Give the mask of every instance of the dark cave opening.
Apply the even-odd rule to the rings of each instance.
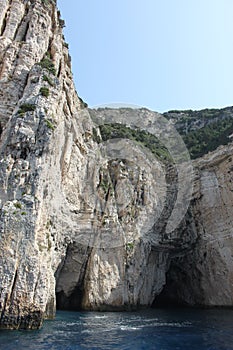
[[[188,306],[184,301],[178,298],[177,297],[174,292],[174,295],[172,295],[172,291],[174,291],[174,289],[169,290],[169,286],[165,285],[165,286],[159,295],[156,296],[151,306],[153,308],[164,308],[179,307],[177,308]]]
[[[160,294],[155,297],[152,304],[152,308],[156,308],[177,307],[181,308],[182,307],[189,307],[195,305],[194,292],[192,287],[192,283],[186,271],[183,267],[183,261],[178,259],[174,259],[171,264],[169,269],[166,274],[166,283],[163,288]]]
[[[82,288],[81,288],[77,286],[69,296],[66,295],[63,290],[58,292],[56,292],[56,309],[59,310],[75,311],[79,311],[83,308],[81,307],[82,303],[83,293]]]
[[[59,310],[78,311],[82,309],[82,305],[84,290],[84,280],[85,276],[88,257],[90,250],[89,248],[80,244],[73,242],[67,246],[66,253],[65,257],[60,263],[55,274],[56,284],[56,309]]]

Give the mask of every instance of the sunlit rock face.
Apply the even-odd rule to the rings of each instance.
[[[176,164],[167,162],[145,150],[142,144],[133,140],[117,139],[104,141],[98,126],[104,122],[118,123],[121,117],[126,120],[137,120],[137,127],[150,131],[149,122],[144,128],[143,120],[159,119],[160,114],[143,109],[112,109],[88,110],[76,93],[72,77],[70,59],[62,33],[63,23],[53,0],[0,0],[0,135],[0,327],[12,329],[22,328],[31,329],[39,328],[44,318],[53,318],[56,307],[71,310],[128,310],[152,305],[160,294],[164,300],[173,299],[182,303],[208,305],[232,305],[232,190],[232,145],[222,148],[194,163],[194,187],[187,212],[168,234],[166,227],[174,208],[181,208],[183,204],[179,196],[179,176]]]
[[[70,60],[67,48],[62,35],[61,22],[54,3],[50,1],[10,1],[0,0],[1,51],[0,78],[0,122],[1,126],[0,153],[0,201],[1,208],[0,229],[1,235],[0,272],[0,306],[1,312],[0,325],[5,328],[39,328],[44,317],[53,317],[55,308],[55,284],[54,273],[67,247],[65,239],[73,229],[67,220],[62,230],[62,237],[58,238],[61,230],[54,235],[56,229],[52,221],[52,216],[63,210],[65,196],[59,187],[63,187],[67,164],[70,136],[74,138],[73,144],[84,144],[82,125],[75,131],[77,121],[75,115],[83,106],[76,94],[70,68]],[[87,146],[83,145],[83,154]],[[61,225],[58,219],[55,224]],[[69,212],[68,206],[64,211]]]

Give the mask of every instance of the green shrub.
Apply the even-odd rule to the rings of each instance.
[[[49,95],[49,88],[45,87],[41,87],[40,90],[40,94],[45,97],[47,98]]]
[[[56,75],[56,72],[54,64],[51,59],[47,54],[41,61],[39,64],[43,69],[47,69],[48,71],[54,75]]]
[[[134,246],[133,242],[128,242],[126,245],[127,250],[131,250],[135,247]]]
[[[22,209],[22,204],[19,202],[15,202],[17,203],[14,203],[15,208],[20,209]]]
[[[45,118],[46,125],[48,128],[54,131],[55,130],[55,126],[54,125],[50,120],[46,119]]]
[[[43,81],[47,82],[50,86],[54,86],[54,84],[51,78],[46,75],[43,75]]]
[[[26,103],[21,105],[20,106],[20,107],[18,111],[18,114],[22,115],[26,113],[27,112],[31,111],[35,111],[36,107],[36,105],[34,104]]]

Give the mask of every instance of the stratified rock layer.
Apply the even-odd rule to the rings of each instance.
[[[195,219],[198,236],[196,243],[192,248],[189,253],[182,257],[177,257],[172,261],[170,270],[167,276],[167,284],[162,292],[161,299],[182,304],[210,306],[233,306],[233,281],[232,277],[233,269],[233,232],[232,217],[233,195],[233,146],[229,145],[212,152],[195,162],[196,171],[195,186],[191,207],[192,217]]]
[[[121,115],[126,119],[158,118],[159,114],[144,109],[138,110],[129,109],[89,111],[76,94],[72,78],[69,54],[62,35],[62,23],[53,1],[0,0],[0,58],[0,249],[0,328],[39,328],[44,318],[53,317],[57,306],[64,309],[111,310],[127,310],[142,306],[150,306],[161,292],[165,299],[174,299],[190,304],[213,305],[232,305],[233,286],[231,281],[232,267],[232,146],[222,148],[195,163],[194,190],[190,208],[178,227],[168,234],[165,229],[177,198],[179,205],[177,168],[162,162],[147,153],[138,143],[122,139],[102,142],[98,127],[99,121],[112,117],[112,122]]]

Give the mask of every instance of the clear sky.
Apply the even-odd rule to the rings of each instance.
[[[90,107],[108,103],[117,103],[134,104],[145,107],[161,112],[173,109],[196,109],[229,106],[233,105],[233,0],[62,0],[58,0],[58,6],[66,23],[64,33],[69,46],[72,59],[72,68],[78,93],[87,102]]]

